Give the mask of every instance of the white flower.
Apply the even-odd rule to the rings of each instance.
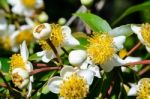
[[[35,41],[34,40],[32,32],[32,26],[28,25],[23,25],[21,26],[20,27],[20,28],[12,33],[11,37],[13,40],[13,49],[16,53],[19,49],[18,45],[19,47],[20,43],[21,45],[23,41],[27,41],[26,42],[28,46],[31,42]]]
[[[41,8],[43,5],[43,0],[8,0],[8,3],[12,5],[12,12],[16,14],[25,16],[29,17],[33,15],[35,11],[35,9]]]
[[[20,68],[16,68],[12,70],[12,80],[15,85],[16,86],[21,89],[27,86],[29,82],[29,72],[24,69]]]
[[[85,50],[74,50],[70,52],[68,57],[69,61],[69,63],[73,65],[74,66],[76,66],[80,68],[81,69],[87,69],[92,71],[95,72],[95,76],[99,78],[101,77],[99,68],[96,64],[95,66],[94,64],[89,58],[89,56],[88,58]]]
[[[138,84],[131,84],[131,88],[128,93],[128,96],[138,96],[135,98],[140,99],[150,99],[150,93],[149,95],[150,91],[150,78],[141,78],[143,79],[139,80]]]
[[[116,54],[117,52],[118,51],[123,48],[123,44],[125,41],[125,36],[112,37],[107,34],[99,34],[101,35],[96,34],[88,40],[89,42],[89,46],[87,48],[86,53],[88,54],[83,54],[83,50],[82,52],[79,50],[75,51],[73,55],[69,55],[69,62],[73,65],[77,65],[81,64],[80,67],[84,68],[88,68],[94,66],[92,67],[99,68],[95,65],[100,65],[101,68],[106,72],[110,72],[113,68],[117,66],[121,66],[129,62],[134,62],[136,61],[131,59],[131,58],[127,60],[123,60]],[[78,57],[79,59],[79,60],[77,59]],[[99,72],[97,71],[96,71],[97,73]],[[99,69],[94,69],[97,70]],[[99,77],[101,76],[96,76]],[[98,73],[97,75],[99,75]],[[86,57],[88,58],[85,58]]]
[[[45,39],[49,38],[50,33],[49,35],[50,31],[51,33],[51,29],[50,24],[46,23],[42,23],[44,24],[41,24],[35,27],[33,31],[33,36],[37,39]]]
[[[20,68],[26,70],[28,73],[32,71],[33,70],[33,66],[32,66],[31,62],[28,61],[29,54],[26,44],[25,40],[20,46],[20,54],[16,54],[12,55],[10,63],[10,65],[12,69],[12,74],[13,72],[16,68]],[[28,87],[28,93],[27,97],[30,97],[32,89],[33,76],[30,76],[29,79],[29,83],[27,87]],[[19,75],[21,75],[20,73]],[[18,73],[18,70],[17,71]]]
[[[58,54],[61,54],[62,53],[61,49],[62,45],[64,47],[71,47],[79,45],[79,41],[72,36],[71,33],[71,29],[67,26],[61,26],[57,24],[49,24],[51,25],[46,24],[46,25],[44,24],[40,26],[35,29],[34,30],[33,34],[35,37],[35,38],[39,39],[39,43],[41,46],[43,50],[43,51],[37,53],[38,56],[42,56],[42,61],[44,62],[48,62],[55,57],[55,55],[52,50],[52,49],[48,43],[45,39],[45,37],[51,41],[55,47],[58,52]]]
[[[150,28],[150,24],[146,23],[147,24],[142,24],[141,26],[131,25],[131,27],[132,31],[136,34],[138,38],[141,42],[144,46],[145,45],[146,48],[149,53],[150,51],[150,38],[149,40],[150,36],[150,32],[149,34]]]
[[[69,66],[65,66],[60,72],[60,77],[58,76],[51,78],[48,83],[48,87],[51,92],[55,93],[60,95],[60,97],[72,99],[71,98],[75,97],[78,98],[85,98],[89,91],[89,87],[92,83],[93,82],[94,74],[92,71],[88,70],[75,70],[73,67]]]

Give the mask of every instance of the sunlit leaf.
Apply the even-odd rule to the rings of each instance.
[[[81,20],[82,20],[95,32],[107,32],[111,30],[111,28],[109,24],[103,19],[100,17],[90,13],[76,13],[75,15],[81,18]]]

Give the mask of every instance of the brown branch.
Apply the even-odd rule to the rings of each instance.
[[[57,67],[46,67],[38,69],[36,69],[30,72],[30,76],[33,75],[37,74],[38,73],[47,71],[54,70],[59,70],[63,67],[59,66]]]
[[[6,84],[4,83],[0,83],[0,86],[6,88],[8,88]]]
[[[57,60],[60,64],[61,65],[62,65],[62,61],[55,47],[51,41],[49,40],[51,39],[48,39],[46,40],[48,44],[49,44],[57,58]]]
[[[139,71],[138,75],[140,76],[144,74],[146,72],[150,70],[150,66],[148,66],[144,68],[140,71]]]
[[[47,64],[39,63],[33,63],[34,66],[39,67],[47,67],[48,65]]]
[[[126,57],[127,56],[131,55],[135,50],[136,50],[140,47],[141,43],[140,41],[127,53]]]
[[[125,64],[126,65],[131,65],[132,66],[140,64],[150,64],[150,60],[142,60],[144,61],[132,62]]]

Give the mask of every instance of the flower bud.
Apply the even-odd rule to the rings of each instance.
[[[46,22],[48,19],[48,15],[44,12],[43,12],[38,16],[38,20],[41,22]]]
[[[75,65],[73,66],[77,66],[81,65],[86,58],[87,57],[86,52],[87,51],[81,50],[73,50],[75,51],[71,51],[69,55],[69,60],[70,64]]]
[[[59,18],[58,22],[60,25],[64,25],[66,23],[66,19],[62,17],[63,18]]]
[[[41,24],[35,27],[33,31],[33,36],[37,39],[47,39],[49,36],[51,29],[50,24],[46,23],[42,23],[44,24]]]
[[[80,0],[81,4],[86,6],[90,6],[93,2],[93,0]]]
[[[29,72],[28,72],[25,70],[21,68],[16,68],[12,70],[12,80],[16,87],[20,88],[21,89],[27,87],[27,86],[29,83]]]

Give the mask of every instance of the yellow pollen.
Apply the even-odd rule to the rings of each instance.
[[[27,7],[32,7],[33,8],[35,6],[36,2],[36,0],[22,0],[22,3]]]
[[[60,46],[62,43],[64,39],[61,28],[61,26],[57,24],[51,24],[51,29],[52,29],[50,33],[50,37],[49,38],[54,45],[56,47]]]
[[[15,69],[16,68],[21,68],[25,69],[25,63],[23,59],[20,54],[13,54],[11,58],[9,59],[11,59],[10,62],[11,70]]]
[[[23,79],[18,73],[14,73],[13,75],[12,73],[12,80],[15,85],[16,86],[20,86],[22,84],[23,80]]]
[[[82,99],[87,96],[89,89],[86,81],[82,78],[76,74],[72,74],[68,79],[63,81],[63,82],[60,86],[60,96],[65,98],[66,99]]]
[[[47,51],[51,50],[51,47],[49,45],[46,41],[47,40],[39,40],[39,46],[40,44],[43,50],[47,50]]]
[[[141,34],[145,42],[149,47],[150,45],[150,24],[148,23],[144,24],[142,24],[141,29]]]
[[[17,35],[16,39],[16,43],[19,45],[25,40],[27,44],[30,44],[33,40],[33,38],[32,31],[28,30],[24,30],[22,31]]]
[[[150,99],[150,78],[143,78],[140,83],[137,93],[137,95],[136,99]]]
[[[88,38],[89,43],[89,46],[87,48],[87,54],[90,58],[95,64],[102,64],[109,60],[113,55],[115,53],[115,49],[113,41],[113,38],[106,33],[102,34],[98,34],[94,33],[95,35],[89,39]]]

